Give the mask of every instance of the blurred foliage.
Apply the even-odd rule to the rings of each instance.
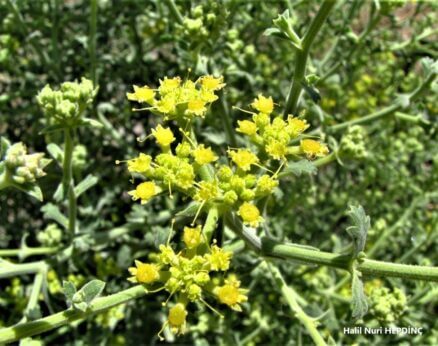
[[[38,134],[46,126],[35,96],[47,84],[56,85],[85,76],[94,80],[100,88],[89,115],[104,124],[103,129],[77,128],[80,143],[75,147],[74,174],[77,183],[92,173],[99,181],[79,198],[80,237],[76,238],[74,254],[67,258],[61,254],[48,256],[50,304],[40,303],[43,314],[66,308],[60,286],[63,279],[81,284],[93,277],[106,281],[106,295],[129,287],[127,270],[133,260],[154,251],[166,236],[170,219],[180,208],[178,200],[158,199],[145,206],[135,205],[127,194],[130,189],[128,173],[113,162],[133,157],[138,152],[151,152],[156,149],[135,140],[149,132],[156,119],[143,112],[132,112],[125,95],[132,85],[154,85],[163,76],[222,74],[227,85],[219,101],[215,103],[199,131],[213,147],[226,142],[221,114],[226,112],[234,125],[245,117],[228,105],[246,108],[257,94],[271,95],[283,108],[293,74],[294,54],[289,42],[262,35],[278,14],[289,8],[296,32],[302,36],[319,5],[319,1],[246,1],[236,0],[176,1],[183,18],[178,18],[168,5],[173,1],[147,0],[97,0],[97,32],[94,38],[89,28],[93,18],[88,1],[74,0],[22,1],[0,0],[0,134],[14,143],[23,141],[31,152],[50,152],[45,144],[54,143],[62,147],[62,137],[57,133]],[[372,248],[381,234],[395,227],[384,243],[372,256],[377,259],[414,264],[436,264],[438,208],[437,85],[403,110],[409,119],[392,115],[342,133],[326,133],[325,142],[348,147],[351,156],[319,168],[317,174],[291,178],[281,184],[281,192],[273,196],[265,209],[266,233],[275,239],[314,246],[327,251],[342,251],[348,243],[346,210],[348,205],[360,203],[371,217],[371,228],[366,250]],[[333,72],[313,84],[322,99],[316,104],[306,92],[300,107],[313,127],[330,125],[361,117],[394,103],[399,94],[413,90],[422,80],[420,58],[437,58],[437,2],[339,1],[312,47],[307,73],[321,77],[334,66]],[[320,329],[324,337],[331,336],[338,344],[438,344],[437,300],[436,287],[428,283],[383,279],[366,282],[365,287],[370,298],[370,313],[364,318],[367,326],[391,325],[424,327],[424,334],[413,336],[379,335],[344,335],[342,327],[350,325],[349,294],[348,284],[340,285],[345,274],[331,269],[278,262],[286,280],[304,298],[304,309],[312,316],[322,315]],[[176,340],[166,334],[167,342],[198,345],[219,344],[260,344],[303,345],[311,342],[305,330],[291,314],[280,293],[273,288],[270,273],[260,269],[260,259],[246,252],[233,257],[233,270],[241,274],[242,285],[250,290],[242,313],[225,311],[225,319],[219,319],[201,306],[191,318],[190,332]],[[47,344],[154,344],[158,342],[156,335],[166,317],[160,306],[166,295],[157,294],[35,338]],[[44,195],[44,204],[12,190],[2,191],[0,197],[0,248],[19,248],[23,240],[30,246],[56,244],[62,238],[52,225],[56,211],[54,193],[62,177],[62,167],[50,163],[39,183]],[[27,275],[1,281],[0,304],[1,324],[9,326],[20,320],[32,282]],[[121,236],[110,236],[114,230],[125,230]],[[96,39],[95,54],[92,43]]]

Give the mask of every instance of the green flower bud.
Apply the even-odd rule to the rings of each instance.
[[[224,199],[223,197],[224,203],[225,203],[229,205],[233,205],[237,202],[238,198],[238,196],[235,191],[234,191],[230,190],[232,191],[227,191],[224,195]]]

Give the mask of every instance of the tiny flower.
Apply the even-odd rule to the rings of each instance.
[[[236,129],[237,131],[238,132],[251,136],[256,134],[257,130],[257,125],[253,122],[248,120],[244,120],[242,121],[238,121],[238,123],[239,127]]]
[[[139,87],[135,85],[133,86],[134,90],[134,93],[126,93],[128,100],[132,101],[136,101],[141,103],[145,102],[150,103],[153,101],[155,94],[154,90],[148,87],[149,86]]]
[[[228,270],[232,253],[224,250],[216,245],[211,246],[211,254],[209,254],[205,255],[205,256],[209,262],[211,270],[218,271],[224,271]]]
[[[170,246],[161,244],[159,247],[160,252],[159,256],[160,260],[163,264],[167,264],[176,263],[178,260],[177,256],[174,251]]]
[[[257,192],[258,192],[262,194],[268,194],[272,193],[273,189],[278,186],[278,180],[277,180],[273,178],[268,175],[262,175],[257,182],[257,188],[256,186]]]
[[[176,100],[173,94],[168,94],[159,100],[155,102],[154,103],[154,107],[160,112],[164,114],[172,114],[175,112],[176,108]]]
[[[300,142],[301,150],[310,158],[320,156],[325,156],[328,152],[329,151],[326,145],[317,141],[310,139],[305,139]]]
[[[200,78],[201,87],[204,89],[214,91],[222,89],[226,84],[223,83],[223,76],[216,78],[214,76],[208,75]]]
[[[181,82],[181,81],[180,77],[169,78],[165,77],[164,80],[160,80],[160,86],[158,89],[160,94],[163,95],[167,94],[173,91],[179,87]]]
[[[219,190],[218,186],[216,182],[212,182],[202,181],[199,184],[199,189],[196,194],[194,198],[195,200],[200,201],[210,201],[218,197],[219,195]]]
[[[233,162],[241,169],[244,171],[247,171],[251,169],[251,165],[253,165],[259,162],[258,158],[255,154],[250,151],[246,149],[238,149],[237,151],[229,150],[228,149],[228,153]]]
[[[148,202],[152,197],[158,193],[158,190],[154,182],[143,182],[137,186],[135,190],[129,191],[128,194],[131,195],[133,200],[135,201],[139,199],[141,200],[141,204],[144,204]]]
[[[182,303],[179,303],[170,309],[168,316],[168,322],[173,332],[177,334],[184,333],[186,321],[186,317],[188,313],[185,307]]]
[[[265,147],[266,152],[274,159],[278,160],[283,159],[284,159],[286,154],[287,154],[287,145],[282,142],[275,140],[270,141]]]
[[[201,89],[199,95],[200,97],[204,102],[211,103],[217,100],[218,98],[218,96],[214,94],[214,92],[210,90],[205,89]]]
[[[196,284],[192,284],[188,287],[187,291],[187,295],[189,299],[189,300],[194,301],[198,300],[201,298],[202,294],[202,288],[198,285]]]
[[[132,282],[136,282],[142,284],[149,284],[154,282],[158,280],[160,276],[159,273],[159,269],[157,265],[153,264],[145,263],[140,262],[142,261],[135,260],[136,267],[131,267],[127,269],[133,277],[127,279]]]
[[[175,138],[172,131],[168,128],[164,128],[160,125],[158,125],[156,129],[152,129],[152,133],[156,140],[159,145],[163,147],[168,147],[171,143],[175,141]]]
[[[299,135],[305,131],[309,126],[306,121],[301,119],[289,116],[288,118],[288,122],[287,129],[290,135],[290,136],[295,137]]]
[[[152,161],[152,157],[143,153],[139,153],[141,154],[136,158],[127,161],[128,169],[128,171],[134,173],[134,172],[139,173],[143,173],[147,171],[150,167],[151,161]]]
[[[217,160],[218,158],[214,153],[211,148],[205,148],[203,144],[200,144],[193,152],[194,161],[200,165],[208,164]]]
[[[188,249],[192,249],[198,247],[202,241],[201,228],[201,226],[197,226],[196,228],[184,227],[183,241]]]
[[[251,105],[252,107],[262,113],[267,114],[271,114],[274,108],[274,105],[272,97],[267,98],[260,94],[257,99],[255,99]]]
[[[207,111],[206,104],[206,102],[200,99],[196,99],[194,100],[190,100],[187,104],[187,109],[185,113],[189,115],[204,116]]]
[[[240,207],[238,213],[241,217],[244,223],[252,227],[258,227],[259,223],[264,221],[263,220],[263,219],[260,215],[258,208],[254,205],[250,203],[246,202],[244,202]]]
[[[229,306],[236,311],[241,311],[241,308],[239,304],[247,301],[247,297],[245,294],[247,290],[240,289],[240,281],[239,281],[232,277],[225,281],[225,285],[215,288],[215,292],[220,302]]]

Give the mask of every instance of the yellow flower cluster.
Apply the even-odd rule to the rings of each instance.
[[[305,120],[289,115],[285,121],[281,116],[272,116],[275,107],[272,98],[259,95],[250,106],[258,112],[254,112],[244,111],[252,114],[252,120],[244,120],[238,121],[238,125],[236,131],[249,137],[250,141],[263,150],[271,159],[278,160],[286,160],[286,156],[293,154],[304,154],[309,158],[326,155],[329,152],[327,146],[315,140],[302,140],[300,147],[291,146],[290,142],[302,134],[309,126]]]
[[[185,226],[182,238],[185,248],[177,254],[168,243],[159,246],[160,252],[151,256],[152,262],[146,263],[136,260],[135,266],[128,269],[132,276],[128,280],[135,283],[143,284],[149,293],[165,290],[170,294],[169,298],[177,295],[177,302],[169,311],[168,319],[163,328],[169,326],[175,334],[183,333],[185,329],[187,312],[186,307],[188,303],[199,301],[212,309],[210,305],[205,301],[205,297],[214,295],[220,303],[224,304],[237,311],[241,310],[240,304],[246,301],[246,290],[240,288],[240,284],[235,275],[230,275],[223,281],[223,275],[213,278],[214,273],[225,272],[229,269],[232,253],[225,250],[215,244],[210,247],[205,242],[200,225],[193,228]]]
[[[179,120],[196,117],[204,117],[210,104],[218,99],[216,92],[224,87],[223,77],[217,78],[209,75],[200,78],[196,81],[187,80],[183,82],[180,77],[169,78],[167,77],[160,81],[160,85],[157,89],[153,89],[148,86],[139,87],[134,85],[134,93],[127,93],[128,100],[135,101],[141,103],[145,103],[150,106],[146,108],[164,115],[166,119],[175,119]]]
[[[226,151],[231,164],[227,164],[209,147],[197,143],[190,133],[190,121],[185,129],[179,128],[182,138],[178,144],[174,130],[160,124],[151,133],[162,152],[154,158],[143,153],[127,162],[129,172],[143,175],[146,180],[138,185],[135,190],[129,192],[133,200],[139,200],[143,204],[162,191],[168,190],[172,197],[172,191],[179,191],[199,203],[198,213],[203,207],[220,206],[222,210],[235,210],[245,224],[252,227],[258,227],[263,220],[257,205],[258,200],[271,194],[278,185],[278,174],[286,161],[286,156],[303,154],[310,158],[327,155],[328,149],[323,143],[310,139],[302,139],[299,146],[291,146],[291,141],[301,135],[309,126],[305,120],[290,116],[285,120],[280,116],[273,116],[275,105],[272,98],[259,95],[250,105],[256,112],[248,112],[253,115],[251,120],[245,119],[238,122],[237,132],[247,135],[256,148],[233,148]],[[134,87],[134,93],[128,93],[128,99],[148,103],[155,109],[166,115],[167,119],[175,118],[180,126],[179,118],[205,115],[205,103],[212,102],[218,98],[214,92],[224,87],[223,78],[204,76],[195,81],[182,81],[179,77],[163,79],[157,91],[147,87]],[[171,99],[174,104],[174,112],[163,111],[162,106]],[[271,160],[282,162],[275,173],[264,167],[272,166]],[[206,179],[206,169],[211,177]]]

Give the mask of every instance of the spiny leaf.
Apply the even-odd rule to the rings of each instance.
[[[347,214],[353,220],[354,225],[347,228],[348,234],[352,237],[354,249],[353,252],[355,259],[358,254],[364,250],[368,231],[370,227],[370,217],[366,215],[365,211],[361,205],[358,206],[350,206],[350,209]]]

